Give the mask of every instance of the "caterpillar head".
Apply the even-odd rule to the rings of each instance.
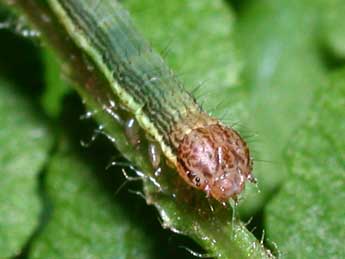
[[[207,193],[217,200],[223,202],[229,200],[229,198],[235,198],[242,192],[246,180],[254,180],[251,173],[252,167],[252,163],[247,145],[237,132],[230,128],[217,124],[214,124],[194,129],[189,133],[185,135],[178,148],[177,157],[178,162],[177,167],[179,173],[188,184]]]

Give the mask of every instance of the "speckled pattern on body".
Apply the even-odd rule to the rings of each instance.
[[[187,183],[194,187],[205,191],[207,194],[220,201],[225,201],[231,198],[236,198],[237,195],[240,194],[244,187],[245,180],[249,180],[253,181],[254,179],[251,173],[252,167],[252,163],[247,145],[236,131],[230,128],[225,127],[219,124],[215,124],[193,129],[190,133],[185,135],[178,149],[178,171],[181,176]]]

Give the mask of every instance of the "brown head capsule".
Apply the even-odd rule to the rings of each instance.
[[[179,145],[177,155],[177,168],[179,173],[187,183],[196,188],[203,190],[217,200],[222,202],[226,201],[230,198],[234,198],[243,191],[245,180],[253,181],[254,179],[251,173],[252,167],[252,163],[247,145],[236,131],[219,124],[213,124],[207,126],[196,128],[185,135],[182,141]]]

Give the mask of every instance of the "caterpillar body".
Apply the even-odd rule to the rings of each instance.
[[[203,191],[217,200],[223,202],[240,194],[244,187],[246,180],[254,181],[252,174],[252,162],[247,144],[235,130],[222,124],[219,120],[208,115],[190,94],[183,87],[163,60],[160,55],[155,52],[135,28],[128,14],[117,1],[72,0],[47,0],[48,4],[61,16],[63,25],[77,45],[88,55],[104,74],[111,85],[112,90],[126,108],[131,112],[142,129],[159,144],[164,155],[170,164],[174,166],[179,174],[187,184]]]

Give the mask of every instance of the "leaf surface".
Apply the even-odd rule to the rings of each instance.
[[[288,146],[286,159],[288,166],[289,175],[278,195],[274,197],[267,209],[267,219],[266,224],[269,238],[277,243],[283,258],[343,258],[345,254],[343,243],[345,236],[345,223],[344,219],[345,211],[343,204],[345,197],[345,150],[344,152],[345,142],[342,136],[345,129],[345,115],[344,111],[345,103],[345,74],[343,69],[332,75],[330,82],[320,89],[313,103],[311,111],[296,132]]]
[[[46,120],[24,94],[20,92],[17,86],[0,77],[0,173],[1,177],[0,184],[0,257],[5,258],[14,256],[20,253],[22,249],[28,241],[39,223],[40,213],[41,207],[38,192],[38,180],[39,174],[49,156],[49,150],[51,146],[53,137],[46,124]]]

